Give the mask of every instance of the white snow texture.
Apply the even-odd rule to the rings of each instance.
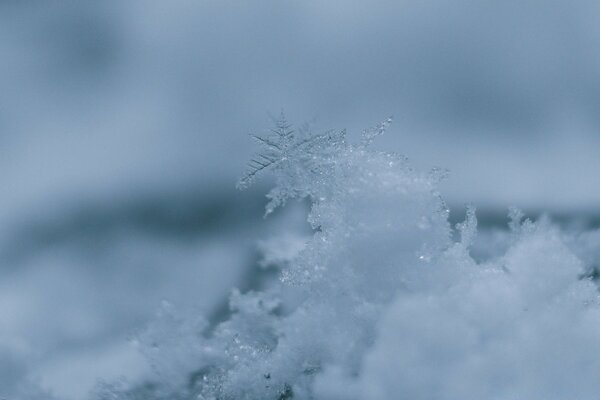
[[[275,175],[276,186],[269,194],[268,214],[291,198],[308,198],[312,205],[308,218],[314,233],[306,239],[291,234],[284,239],[262,241],[266,265],[279,267],[280,279],[261,292],[232,293],[229,318],[213,326],[196,315],[181,313],[168,304],[138,341],[155,372],[145,384],[113,383],[100,385],[94,396],[98,399],[228,399],[450,400],[467,399],[504,400],[597,400],[600,395],[600,311],[598,289],[589,272],[597,258],[590,255],[599,242],[597,233],[576,234],[563,232],[546,220],[524,222],[517,211],[511,211],[511,229],[504,232],[505,250],[481,262],[469,254],[478,232],[474,208],[469,208],[465,222],[456,227],[460,240],[454,240],[448,211],[435,186],[445,173],[438,170],[426,173],[413,170],[402,156],[371,150],[371,142],[387,128],[391,120],[363,132],[362,139],[353,145],[343,130],[313,135],[308,128],[296,130],[281,116],[270,135],[256,138],[262,148],[238,186],[245,187],[266,171]]]

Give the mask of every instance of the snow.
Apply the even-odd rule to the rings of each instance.
[[[268,171],[274,172],[278,186],[271,192],[268,213],[291,198],[308,198],[312,204],[308,217],[314,233],[308,240],[292,235],[260,244],[266,253],[264,265],[279,265],[281,280],[269,283],[262,291],[232,292],[228,318],[212,327],[195,314],[158,321],[158,327],[150,326],[140,341],[154,371],[145,385],[103,385],[96,398],[126,399],[143,393],[146,398],[219,399],[440,399],[475,398],[504,400],[521,399],[595,399],[600,386],[596,377],[600,369],[600,303],[597,285],[584,273],[590,269],[572,248],[584,252],[592,236],[584,235],[582,240],[555,227],[546,217],[532,223],[518,209],[510,209],[510,231],[504,232],[500,247],[489,251],[493,255],[477,262],[469,253],[477,241],[476,208],[468,206],[465,221],[457,225],[458,241],[454,241],[446,206],[438,191],[439,171],[424,173],[414,169],[403,157],[370,149],[372,139],[382,133],[388,122],[364,133],[358,145],[346,140],[345,134],[314,134],[309,131],[296,135],[282,115],[271,138],[258,140],[276,153],[265,153],[265,163],[250,169],[242,180],[244,187]]]
[[[504,399],[592,399],[597,396],[598,384],[594,377],[600,369],[598,338],[600,334],[600,312],[597,285],[586,279],[579,279],[584,266],[550,227],[536,226],[534,232],[523,234],[500,260],[486,265],[470,264],[466,271],[464,261],[456,262],[455,269],[464,269],[458,282],[438,292],[427,290],[421,292],[399,295],[380,321],[375,347],[367,353],[356,399],[392,399],[400,393],[407,398],[455,399],[460,398]],[[444,263],[452,263],[452,259],[445,258]]]
[[[336,126],[342,120],[349,133],[344,139],[359,146],[363,123],[392,113],[396,116],[392,133],[381,136],[375,125],[375,147],[408,155],[415,171],[439,164],[452,170],[451,179],[434,183],[442,172],[416,174],[442,193],[452,209],[452,226],[463,202],[471,201],[479,208],[479,229],[460,240],[470,254],[453,247],[467,265],[471,261],[482,267],[505,256],[521,238],[498,227],[489,228],[486,211],[504,219],[503,207],[514,204],[533,212],[544,211],[583,215],[582,221],[559,231],[559,240],[583,263],[583,276],[598,277],[600,235],[586,211],[594,212],[600,196],[596,172],[600,166],[597,110],[600,31],[596,20],[598,1],[511,0],[477,4],[471,1],[367,2],[348,7],[337,2],[308,1],[296,3],[268,0],[255,5],[224,1],[151,2],[1,2],[0,7],[0,48],[3,54],[0,101],[0,318],[0,398],[48,398],[49,391],[62,400],[83,399],[98,377],[110,382],[122,375],[129,379],[122,390],[145,378],[147,360],[127,340],[150,322],[162,298],[170,299],[181,318],[208,317],[208,337],[231,313],[226,304],[233,285],[242,293],[274,289],[278,277],[287,281],[274,295],[281,302],[274,312],[280,317],[292,315],[310,296],[327,297],[323,281],[336,282],[335,290],[356,292],[382,304],[381,316],[391,308],[400,289],[452,282],[453,270],[423,273],[422,265],[436,265],[447,239],[429,237],[428,228],[447,229],[413,204],[431,205],[426,198],[398,197],[377,188],[357,185],[355,195],[345,195],[327,178],[317,187],[299,185],[303,173],[283,174],[272,194],[273,206],[302,187],[295,196],[314,193],[313,236],[305,217],[278,231],[273,221],[303,209],[292,200],[261,224],[259,211],[249,206],[263,191],[235,193],[232,185],[250,151],[245,135],[259,130],[268,111],[293,110],[299,121],[314,118],[323,126]],[[357,378],[339,383],[338,389],[320,376],[348,376],[344,361],[323,367],[305,390],[333,395],[359,390]],[[342,168],[350,177],[385,178],[381,166],[365,162],[362,173],[353,163],[362,158],[349,156],[353,161]],[[338,321],[341,337],[352,331],[337,315],[347,303],[331,303],[332,321]],[[197,361],[173,363],[173,375],[187,376]],[[376,340],[355,355],[360,369]],[[417,225],[416,235],[396,226],[405,222]],[[406,270],[401,277],[392,276],[396,263]],[[202,211],[205,198],[215,203]],[[369,269],[359,267],[371,262],[379,265]],[[418,184],[404,186],[414,194]],[[418,262],[411,267],[415,247]],[[459,241],[456,227],[449,234]],[[356,280],[340,279],[355,273]]]

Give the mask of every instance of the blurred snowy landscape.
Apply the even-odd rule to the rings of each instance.
[[[206,1],[141,2],[65,2],[7,1],[0,3],[0,246],[0,398],[20,398],[34,382],[60,399],[83,399],[99,380],[141,379],[149,368],[130,340],[151,322],[165,301],[207,316],[212,324],[223,320],[231,288],[256,289],[273,273],[259,267],[261,241],[290,232],[308,233],[305,204],[293,204],[262,220],[269,180],[245,192],[236,191],[235,184],[254,151],[248,133],[264,133],[282,108],[296,124],[313,121],[319,129],[344,128],[357,137],[364,128],[394,114],[394,123],[374,147],[406,155],[418,169],[447,168],[450,176],[438,188],[450,208],[452,224],[463,220],[466,202],[476,205],[480,231],[470,251],[476,260],[486,260],[508,249],[507,207],[520,206],[531,217],[547,214],[572,236],[566,243],[588,268],[599,264],[600,188],[597,175],[600,170],[600,3],[589,0],[561,1],[379,1],[356,4],[317,1],[287,2],[269,0],[260,2]]]

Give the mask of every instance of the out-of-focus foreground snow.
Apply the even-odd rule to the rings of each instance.
[[[596,20],[599,4],[594,1],[500,1],[486,4],[463,0],[449,4],[437,0],[430,2],[377,1],[351,5],[321,1],[244,3],[228,1],[116,2],[1,2],[0,7],[0,324],[0,395],[9,398],[32,379],[64,399],[80,399],[97,379],[144,375],[144,362],[126,341],[151,321],[163,298],[219,320],[231,288],[253,288],[258,274],[256,243],[285,226],[306,229],[301,208],[262,222],[262,189],[240,194],[232,188],[250,153],[247,133],[262,131],[268,113],[285,108],[298,121],[315,119],[321,127],[345,126],[352,132],[390,112],[396,116],[393,132],[381,139],[378,147],[408,155],[419,167],[443,166],[452,172],[440,188],[451,205],[472,201],[479,207],[480,223],[502,226],[506,207],[513,204],[534,211],[560,212],[566,223],[590,224],[600,193],[595,171],[599,171],[600,33]],[[484,228],[471,251],[476,258],[485,259],[503,253],[508,246],[506,234]],[[597,262],[595,232],[572,242],[586,266]]]

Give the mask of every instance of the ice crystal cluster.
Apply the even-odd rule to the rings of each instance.
[[[474,208],[469,208],[464,222],[453,228],[448,221],[448,211],[436,187],[444,172],[424,173],[414,170],[402,156],[373,150],[371,144],[388,126],[391,119],[363,132],[362,138],[353,143],[343,130],[314,134],[307,129],[296,130],[281,117],[269,135],[255,137],[262,148],[239,183],[243,189],[264,173],[273,173],[277,185],[268,195],[267,214],[291,198],[308,199],[311,205],[308,220],[313,230],[312,237],[289,239],[284,251],[281,240],[264,242],[265,263],[277,266],[280,279],[261,292],[231,293],[229,318],[213,326],[200,316],[182,313],[165,304],[154,324],[136,340],[154,367],[152,377],[145,385],[103,384],[94,396],[99,399],[282,400],[286,399],[361,400],[453,400],[462,399],[509,400],[598,399],[600,391],[600,308],[597,288],[587,272],[591,262],[582,258],[585,238],[568,236],[547,221],[523,221],[517,210],[511,211],[510,230],[499,253],[477,262],[469,253],[478,232]]]

